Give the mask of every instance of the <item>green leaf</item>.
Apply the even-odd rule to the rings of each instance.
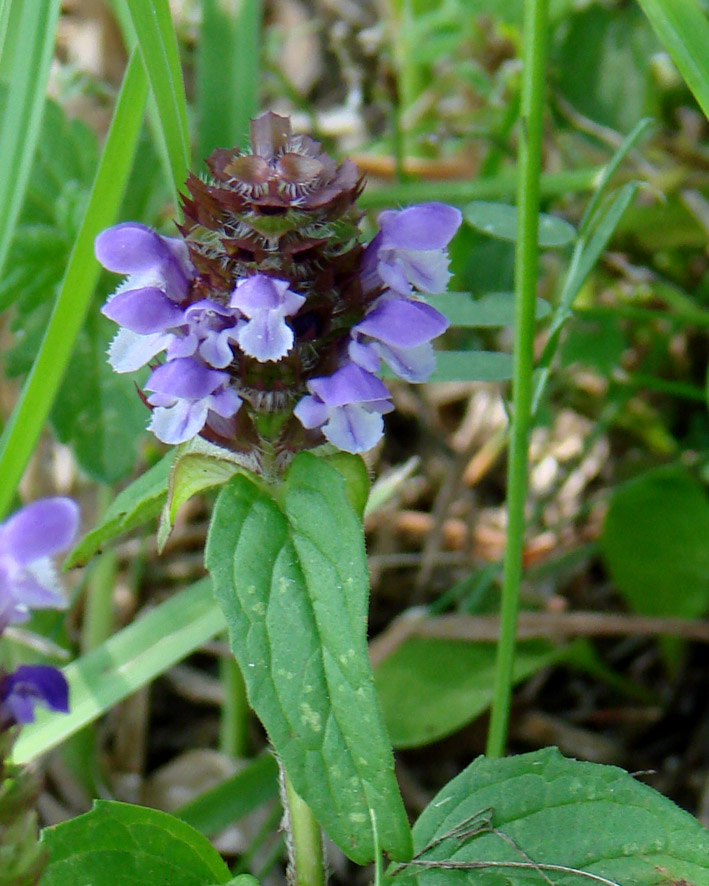
[[[202,28],[197,50],[197,92],[199,119],[199,159],[207,157],[216,146],[228,147],[239,144],[244,148],[249,132],[249,120],[258,113],[260,102],[260,34],[261,0],[241,0],[237,3],[226,3],[222,0],[202,0]]]
[[[278,765],[274,755],[265,752],[233,776],[200,795],[175,812],[178,817],[206,835],[213,835],[248,814],[259,806],[276,796],[278,791]]]
[[[36,0],[30,4],[23,0],[12,0],[4,10],[0,49],[0,68],[4,81],[11,85],[0,128],[0,250],[0,271],[3,270],[29,177],[39,133],[60,5],[59,0]]]
[[[370,810],[375,812],[382,847],[397,859],[410,854],[409,829],[395,779],[391,749],[381,721],[367,650],[366,631],[368,580],[362,526],[347,499],[342,476],[335,469],[307,452],[295,458],[279,492],[280,502],[245,476],[236,475],[218,497],[207,543],[206,562],[227,621],[232,649],[241,667],[252,706],[261,719],[298,795],[307,803],[330,836],[352,860],[363,864],[375,857]]]
[[[4,477],[0,489],[0,517],[7,511],[14,492],[48,415],[78,334],[91,302],[91,297],[99,275],[99,264],[95,261],[93,248],[95,237],[114,220],[128,177],[141,125],[147,90],[145,76],[139,56],[133,56],[129,63],[91,192],[90,198],[52,314],[44,335],[40,349],[16,406],[0,437],[0,476]]]
[[[601,548],[605,562],[618,589],[635,612],[650,615],[701,616],[709,610],[709,501],[703,489],[688,470],[679,465],[668,465],[647,472],[616,490],[606,517],[601,540]]]
[[[566,759],[555,749],[550,748],[506,759],[479,758],[437,794],[414,827],[415,850],[419,854],[418,867],[410,866],[394,880],[404,886],[436,886],[473,883],[477,886],[553,882],[555,886],[577,886],[600,882],[610,886],[664,886],[681,883],[709,886],[709,833],[689,814],[620,768]],[[444,868],[446,862],[455,866],[454,870]]]
[[[83,565],[108,541],[158,516],[167,497],[168,480],[175,453],[172,449],[165,457],[120,493],[106,511],[100,524],[88,533],[79,541],[68,555],[64,564],[66,569],[79,565]]]
[[[486,351],[474,351],[437,351],[436,356],[436,367],[430,379],[432,382],[455,381],[484,381],[488,382],[509,380],[512,376],[512,356],[506,353]],[[381,373],[385,375],[391,377],[389,373]]]
[[[369,472],[365,462],[360,456],[344,452],[339,452],[325,458],[326,463],[337,470],[343,477],[345,481],[345,491],[350,504],[358,515],[362,518],[369,498],[370,486]]]
[[[380,663],[375,672],[376,684],[385,722],[395,748],[416,747],[430,743],[454,732],[483,713],[490,706],[493,696],[496,651],[494,645],[427,637],[411,637]],[[520,682],[565,655],[563,649],[554,649],[544,642],[520,643],[515,656],[514,682]]]
[[[158,552],[162,551],[172,529],[177,513],[182,505],[195,495],[202,491],[224,483],[236,472],[245,469],[239,464],[238,456],[223,448],[197,437],[177,448],[168,482],[167,500],[162,512],[158,533]]]
[[[706,53],[709,42],[709,25],[704,11],[696,0],[639,0],[639,4],[704,112],[705,116],[709,119],[709,58]]]
[[[203,580],[173,596],[110,638],[100,646],[71,663],[63,671],[70,687],[70,714],[61,714],[38,711],[36,721],[24,727],[13,749],[13,759],[18,763],[27,762],[44,753],[99,717],[116,704],[167,670],[224,629],[224,619],[212,596],[211,582]]]
[[[600,4],[593,4],[569,16],[554,58],[555,88],[575,110],[588,118],[622,133],[629,131],[641,117],[653,112],[653,81],[648,60],[660,49],[655,36],[641,13],[634,4],[610,9]]]
[[[468,293],[447,293],[430,297],[430,304],[445,315],[453,327],[469,328],[498,327],[512,325],[514,321],[514,292],[490,292],[476,299],[471,297]],[[551,310],[550,304],[542,298],[536,298],[536,319],[541,319],[547,316]]]
[[[178,45],[172,22],[168,0],[154,0],[150,4],[140,0],[126,0],[157,109],[162,139],[169,162],[173,187],[176,193],[184,184],[190,160],[185,90],[180,65]]]
[[[517,239],[517,208],[506,204],[478,201],[473,201],[464,208],[464,218],[471,226],[487,235],[513,242]],[[576,240],[576,232],[573,226],[563,219],[542,213],[539,216],[538,238],[539,246],[548,248],[564,246]]]
[[[79,335],[67,372],[51,414],[53,426],[60,442],[71,445],[81,467],[90,477],[107,484],[112,484],[131,471],[135,462],[137,445],[143,436],[148,414],[144,405],[136,394],[134,381],[116,373],[106,361],[107,346],[115,331],[112,324],[96,312],[88,317],[86,325]]]
[[[96,886],[200,886],[229,883],[232,874],[217,852],[205,837],[188,825],[165,812],[129,804],[97,800],[90,812],[44,830],[41,841],[48,851],[49,863],[41,882],[42,886],[76,886],[81,883]]]

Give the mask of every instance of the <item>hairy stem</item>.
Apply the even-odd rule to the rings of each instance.
[[[287,776],[283,770],[284,788],[283,792],[286,809],[286,822],[289,859],[288,875],[290,886],[324,886],[325,882],[322,835],[319,825],[310,809],[293,788]]]

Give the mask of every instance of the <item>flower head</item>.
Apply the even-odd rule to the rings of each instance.
[[[20,623],[28,620],[31,609],[47,608],[58,609],[66,606],[50,558],[55,554],[67,548],[72,542],[77,531],[79,514],[77,504],[68,498],[49,498],[34,503],[23,508],[0,526],[0,631],[8,624]]]
[[[449,280],[447,246],[462,220],[459,210],[435,202],[380,214],[380,231],[366,249],[360,241],[358,198],[364,182],[352,161],[335,162],[310,137],[293,133],[288,119],[269,112],[252,121],[250,149],[216,150],[206,162],[212,176],[205,180],[189,175],[179,240],[162,236],[137,223],[119,224],[97,239],[96,255],[107,269],[129,275],[102,310],[121,327],[109,350],[109,362],[121,373],[151,363],[145,403],[153,410],[149,428],[165,443],[181,443],[198,434],[229,449],[250,468],[281,471],[298,450],[328,443],[354,453],[372,447],[383,433],[382,415],[394,408],[385,384],[375,376],[383,360],[403,380],[426,381],[435,366],[431,340],[445,331],[447,320],[419,294],[443,291]]]

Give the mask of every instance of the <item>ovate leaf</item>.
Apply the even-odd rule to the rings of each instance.
[[[420,746],[437,740],[452,733],[477,717],[489,707],[493,696],[496,651],[494,645],[437,638],[411,637],[378,665],[376,672],[376,683],[386,725],[395,747],[403,748]],[[520,644],[515,659],[514,681],[519,682],[564,655],[563,649],[555,649],[542,642]]]
[[[447,293],[431,297],[430,301],[432,305],[446,316],[452,326],[469,328],[498,327],[512,325],[514,321],[514,304],[515,298],[513,292],[490,292],[476,299],[471,297],[468,293]],[[535,315],[538,320],[548,315],[551,310],[550,304],[543,299],[537,297]]]
[[[554,747],[506,759],[479,758],[435,796],[413,829],[417,861],[394,882],[427,886],[534,884],[553,882],[554,886],[580,886],[601,883],[622,886],[666,886],[673,884],[709,886],[709,834],[691,815],[619,768],[565,759]]]
[[[164,812],[139,806],[99,800],[95,802],[92,811],[43,831],[42,842],[49,854],[49,863],[41,882],[43,886],[77,886],[82,883],[97,886],[203,886],[226,883],[231,880],[231,872],[206,838],[184,822]]]
[[[480,201],[473,201],[464,208],[464,218],[471,226],[485,234],[504,240],[513,241],[517,239],[517,208],[507,204]],[[577,236],[573,225],[558,217],[540,213],[538,229],[538,242],[541,247],[561,247],[573,242]]]
[[[398,859],[410,855],[410,833],[393,771],[393,757],[379,711],[367,651],[366,628],[368,580],[362,525],[347,499],[343,475],[320,459],[304,452],[295,458],[276,502],[271,493],[243,475],[236,475],[219,494],[209,534],[206,559],[218,600],[227,620],[231,645],[242,671],[252,706],[261,719],[297,793],[305,800],[332,839],[356,862],[363,864],[375,858],[371,811],[376,815],[382,848]]]
[[[697,617],[709,610],[709,501],[703,489],[686,468],[678,465],[670,465],[649,471],[616,490],[607,514],[601,541],[601,548],[606,564],[617,587],[634,610],[643,614]]]
[[[512,376],[512,356],[506,353],[487,351],[472,351],[439,351],[436,355],[436,367],[430,379],[435,382],[450,381],[483,381],[488,382],[509,380]]]

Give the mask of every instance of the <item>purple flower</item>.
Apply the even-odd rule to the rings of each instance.
[[[239,329],[245,324],[237,310],[223,306],[209,299],[204,299],[190,305],[184,312],[185,325],[180,332],[182,337],[174,336],[167,349],[167,356],[169,360],[179,357],[193,356],[196,352],[209,366],[219,369],[227,367],[232,361],[234,356],[230,344],[237,344]]]
[[[381,380],[350,361],[330,376],[311,379],[307,386],[310,393],[300,400],[293,412],[305,428],[321,428],[325,438],[338,448],[351,453],[366,451],[375,445],[384,432],[382,414],[392,411],[394,407],[388,390]]]
[[[51,710],[64,713],[69,712],[68,684],[62,673],[54,667],[43,665],[21,665],[13,673],[0,675],[0,728],[17,723],[28,724],[35,720],[35,704],[41,703]]]
[[[290,290],[288,281],[277,279],[266,275],[256,274],[239,281],[231,297],[230,306],[239,310],[249,321],[238,330],[238,342],[244,352],[262,362],[279,361],[289,352],[293,345],[294,335],[292,330],[285,321],[285,317],[294,315],[305,302],[305,297]]]
[[[223,418],[230,418],[239,410],[242,401],[237,394],[229,385],[230,377],[227,373],[208,368],[191,357],[175,358],[154,370],[145,387],[154,392],[148,399],[148,403],[155,407],[149,427],[161,441],[170,444],[186,442],[199,433],[208,421],[210,411]]]
[[[23,508],[0,526],[0,631],[8,624],[25,622],[29,618],[30,610],[40,608],[63,608],[65,604],[50,557],[72,544],[78,527],[79,513],[77,505],[71,499],[58,497],[38,501]]]
[[[387,363],[395,374],[409,382],[422,382],[427,380],[436,366],[431,340],[444,332],[449,326],[448,320],[434,308],[424,302],[411,299],[393,297],[385,295],[375,301],[374,306],[360,323],[353,327],[349,351],[350,358],[365,369],[374,372],[378,371],[381,357]]]
[[[427,293],[440,293],[446,289],[449,279],[447,246],[462,222],[462,214],[458,209],[441,203],[424,203],[399,211],[388,210],[381,213],[378,219],[380,231],[366,248],[360,277],[366,291],[385,285],[398,294],[407,296],[412,294],[412,287]]]
[[[168,346],[172,339],[168,330],[179,325],[183,320],[182,306],[188,296],[190,282],[195,273],[185,243],[179,239],[163,237],[142,224],[130,222],[117,225],[99,234],[95,243],[95,252],[98,259],[108,270],[129,275],[101,311],[121,326],[109,349],[109,362],[117,372],[129,372],[140,368]]]

